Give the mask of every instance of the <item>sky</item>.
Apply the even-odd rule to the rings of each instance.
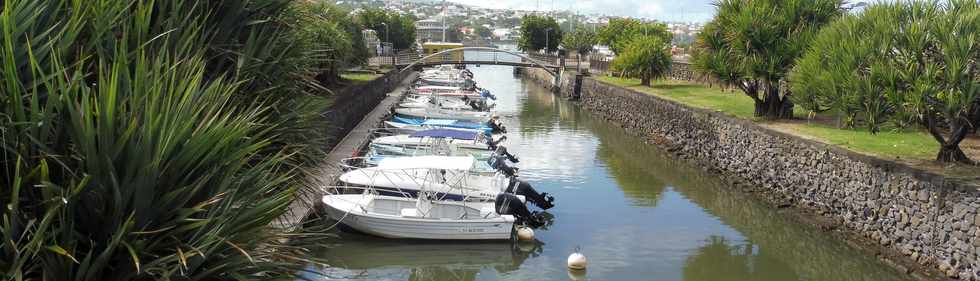
[[[584,14],[597,13],[608,15],[650,18],[663,21],[678,22],[705,22],[711,19],[714,14],[713,0],[449,0],[450,2],[491,8],[504,9],[535,10],[545,11],[558,10],[567,10]]]

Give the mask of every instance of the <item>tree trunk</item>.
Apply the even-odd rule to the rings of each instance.
[[[788,96],[782,97],[779,96],[779,87],[764,87],[764,95],[763,99],[756,99],[754,103],[754,115],[757,117],[762,117],[766,119],[775,119],[792,118],[794,104],[790,101]]]
[[[975,162],[968,158],[958,145],[942,145],[939,152],[937,157],[937,161],[944,163],[953,163],[953,162],[969,164],[975,164]]]
[[[649,87],[650,85],[651,87],[651,79],[649,75],[642,75],[641,78],[641,85]]]
[[[925,115],[925,124],[929,132],[940,145],[940,150],[937,156],[936,161],[943,163],[961,163],[973,165],[977,163],[967,157],[959,146],[960,142],[965,138],[971,126],[955,120],[950,123],[950,134],[948,138],[944,137],[938,127],[939,123],[934,112],[928,112],[923,115]]]

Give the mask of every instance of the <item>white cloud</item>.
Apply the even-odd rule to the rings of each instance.
[[[666,21],[707,21],[714,13],[714,8],[711,4],[714,0],[606,0],[602,1],[596,0],[499,0],[492,1],[483,0],[449,0],[457,3],[499,9],[537,10],[541,11],[564,10],[573,11],[584,14],[597,13],[620,16],[642,17]]]

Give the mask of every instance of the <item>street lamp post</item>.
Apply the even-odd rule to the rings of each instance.
[[[386,42],[390,42],[389,35],[389,26],[384,22],[379,23],[383,26],[384,26],[385,32],[384,40],[382,40],[380,44],[381,46],[381,53],[377,55],[386,55],[385,52],[385,47],[384,43]]]
[[[387,24],[388,23],[382,22],[381,25],[384,26],[385,30],[385,36],[383,41],[381,42],[385,42],[389,40],[389,31],[388,33],[389,28]]]
[[[552,29],[553,28],[548,28],[544,31],[546,31],[545,36],[546,34],[546,41],[545,52],[546,54],[550,53],[550,41],[549,34]]]

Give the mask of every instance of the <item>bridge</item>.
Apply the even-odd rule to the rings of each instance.
[[[563,59],[557,56],[536,54],[529,54],[488,47],[462,47],[442,51],[425,56],[409,51],[399,52],[396,56],[391,56],[389,61],[381,63],[392,65],[402,71],[419,67],[442,65],[504,65],[522,67],[531,67],[542,68],[557,79],[561,76],[563,68]]]

